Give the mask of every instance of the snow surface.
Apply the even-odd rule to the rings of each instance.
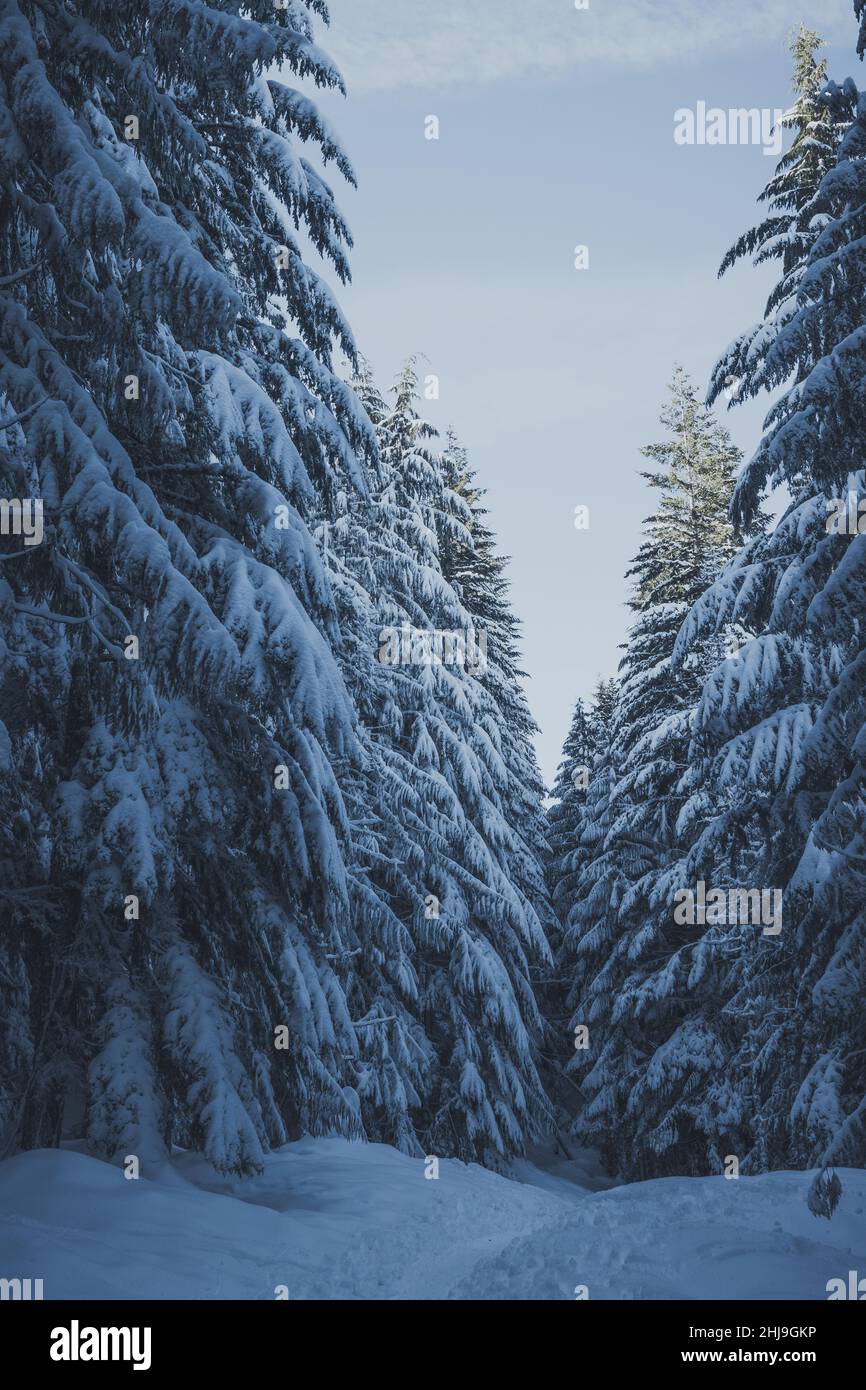
[[[309,1137],[269,1155],[261,1178],[232,1182],[221,1179],[201,1159],[183,1154],[155,1180],[127,1180],[120,1169],[70,1149],[28,1152],[0,1164],[0,1277],[43,1277],[45,1298],[273,1299],[280,1284],[292,1299],[574,1299],[576,1285],[587,1285],[590,1299],[825,1299],[827,1280],[866,1270],[866,1170],[839,1170],[845,1193],[831,1222],[813,1217],[805,1205],[810,1174],[785,1171],[751,1178],[673,1178],[609,1188],[590,1156],[554,1161],[540,1152],[514,1166],[510,1178],[452,1160],[440,1160],[439,1180],[425,1179],[425,1164],[387,1146]]]

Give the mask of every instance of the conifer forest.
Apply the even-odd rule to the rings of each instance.
[[[0,0],[0,1303],[59,1302],[40,1333],[10,1306],[2,1322],[38,1364],[123,1360],[134,1369],[184,1369],[166,1317],[196,1327],[190,1301],[571,1300],[600,1332],[613,1303],[665,1303],[668,1321],[635,1337],[667,1339],[661,1366],[702,1359],[830,1362],[817,1302],[866,1299],[866,74],[866,0],[643,4],[640,0],[441,0]]]

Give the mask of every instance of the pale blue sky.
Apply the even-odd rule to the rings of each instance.
[[[552,780],[576,696],[589,694],[599,674],[614,674],[627,624],[625,572],[652,501],[638,476],[641,444],[659,437],[658,414],[677,361],[704,387],[711,365],[730,340],[761,315],[768,278],[744,266],[718,282],[715,271],[726,248],[755,219],[755,200],[776,162],[757,146],[676,146],[673,112],[680,107],[786,107],[790,93],[786,35],[802,20],[829,38],[830,75],[860,77],[851,0],[731,0],[715,3],[590,0],[589,11],[576,11],[571,0],[357,0],[331,0],[332,28],[319,42],[340,62],[350,99],[322,101],[357,168],[360,190],[337,190],[355,235],[354,284],[338,293],[363,351],[385,385],[410,353],[424,354],[441,383],[441,398],[426,409],[438,427],[455,426],[479,474],[502,549],[510,554],[513,604],[523,623],[529,700],[541,730],[537,748],[546,780]],[[737,442],[747,451],[756,444],[763,409],[747,404],[726,417]],[[579,242],[590,246],[590,270],[575,271],[572,252]],[[577,504],[590,506],[590,531],[576,532],[572,518]],[[439,141],[424,139],[424,121],[432,113],[441,121]]]

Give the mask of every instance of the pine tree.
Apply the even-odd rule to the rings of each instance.
[[[577,872],[574,865],[574,856],[581,837],[591,770],[596,750],[591,721],[584,702],[578,698],[563,747],[562,756],[551,793],[553,803],[548,812],[548,836],[549,842],[548,873],[552,902],[560,917],[564,920],[577,885]]]
[[[414,765],[402,748],[403,717],[398,704],[405,685],[401,668],[380,662],[380,633],[407,620],[399,598],[401,584],[413,584],[417,565],[412,551],[391,528],[392,516],[379,502],[388,474],[377,451],[368,461],[370,488],[365,498],[343,489],[330,498],[315,532],[335,600],[342,639],[339,656],[359,719],[357,733],[363,756],[340,767],[340,779],[359,867],[352,876],[357,902],[354,925],[336,967],[356,1024],[357,1046],[347,1058],[368,1138],[393,1144],[418,1157],[427,1151],[420,1138],[426,1097],[434,1084],[437,1056],[421,1020],[418,943],[433,898],[428,892],[424,857],[429,845],[419,833]],[[390,413],[366,362],[360,361],[353,387],[377,431]]]
[[[579,704],[566,743],[556,785],[562,786],[563,774],[572,778],[572,791],[565,790],[560,804],[551,808],[551,842],[559,851],[550,864],[550,885],[559,920],[555,963],[546,997],[555,1050],[564,1067],[563,1078],[567,1085],[554,1088],[564,1120],[572,1123],[576,1107],[585,1099],[572,1074],[579,1065],[577,1058],[587,1047],[590,1022],[581,1009],[581,982],[603,958],[607,924],[615,914],[614,903],[617,890],[616,869],[604,859],[603,846],[611,821],[610,795],[617,778],[613,761],[619,688],[615,679],[598,679],[585,721]],[[588,754],[586,762],[571,763],[572,749],[579,760]]]
[[[822,97],[827,80],[826,61],[815,56],[823,41],[803,24],[792,38],[794,102],[782,119],[783,128],[795,131],[793,141],[779,160],[775,173],[759,198],[770,209],[763,221],[740,237],[724,256],[719,272],[720,276],[746,256],[756,265],[779,260],[781,273],[769,296],[762,321],[735,340],[719,360],[713,373],[709,399],[711,404],[724,392],[730,400],[743,400],[780,384],[785,379],[773,349],[774,338],[786,320],[810,251],[827,223],[829,215],[819,191],[823,176],[833,167],[839,142],[852,116],[850,101],[833,107]]]
[[[339,640],[332,594],[308,527],[337,490],[365,495],[364,459],[376,446],[366,417],[330,365],[333,342],[353,356],[352,337],[327,284],[302,258],[297,231],[346,279],[349,234],[326,181],[297,150],[303,139],[351,180],[351,167],[310,99],[265,70],[341,88],[340,76],[312,39],[317,0],[222,5],[148,0],[136,7],[83,0],[74,6],[6,5],[0,25],[4,93],[0,314],[2,318],[0,491],[44,501],[44,544],[5,551],[0,584],[3,641],[0,704],[4,859],[16,861],[2,894],[2,1110],[6,1149],[56,1143],[62,1132],[85,1133],[96,1150],[158,1161],[172,1143],[201,1147],[221,1170],[244,1172],[259,1166],[263,1148],[305,1130],[360,1132],[361,1120],[343,1059],[358,1045],[336,970],[351,909],[349,827],[334,767],[358,757],[351,704],[333,654]]]
[[[598,811],[597,801],[602,785],[591,777],[597,755],[606,752],[609,742],[607,727],[615,708],[615,683],[598,680],[591,708],[578,698],[551,793],[553,801],[548,811],[548,837],[547,876],[552,905],[558,921],[551,937],[554,960],[543,990],[544,1009],[554,1066],[548,1088],[557,1105],[559,1120],[567,1128],[571,1125],[581,1093],[568,1074],[567,1065],[571,1059],[571,1017],[575,1003],[565,986],[573,979],[575,946],[569,915],[577,897],[582,872],[592,855],[584,840],[584,832]]]
[[[453,431],[448,432],[441,459],[446,486],[468,509],[465,519],[468,543],[447,529],[439,535],[442,571],[469,614],[474,630],[484,634],[487,652],[477,678],[494,701],[498,716],[501,754],[508,773],[502,792],[504,817],[520,834],[521,850],[510,858],[510,877],[538,913],[549,936],[555,920],[549,906],[545,874],[547,821],[543,806],[545,790],[533,744],[538,728],[531,714],[523,685],[527,673],[520,668],[520,624],[509,603],[508,557],[498,552],[496,538],[484,519],[489,515],[483,504],[486,491],[478,486],[476,473],[469,465],[467,450],[461,445]]]
[[[499,1164],[548,1124],[549,1106],[538,1071],[542,1021],[532,981],[549,955],[544,926],[548,903],[538,860],[514,811],[532,800],[532,786],[521,784],[510,747],[517,750],[519,729],[505,732],[501,699],[525,710],[506,677],[510,648],[494,655],[498,636],[480,627],[494,612],[482,563],[474,552],[477,522],[468,501],[449,486],[452,461],[433,450],[434,430],[417,413],[417,373],[411,360],[398,377],[392,406],[383,400],[367,370],[355,387],[377,429],[380,463],[371,488],[371,506],[327,526],[327,543],[344,579],[373,597],[367,622],[368,650],[357,659],[358,699],[372,757],[368,801],[370,880],[387,899],[405,934],[412,983],[375,1029],[365,1030],[366,1048],[400,1047],[408,1035],[417,1066],[410,1079],[418,1099],[407,1106],[407,1121],[421,1151]],[[488,638],[485,652],[476,651],[470,639],[464,656],[453,662],[435,656],[432,641],[435,633]],[[461,554],[462,573],[476,576],[460,598],[455,556]],[[501,608],[502,634],[513,634],[513,623]],[[491,575],[502,572],[489,551]]]
[[[866,974],[864,927],[866,765],[863,759],[866,724],[863,584],[866,544],[855,519],[866,485],[863,469],[864,417],[859,396],[864,367],[864,157],[866,130],[862,101],[850,79],[840,88],[828,83],[823,97],[837,127],[851,121],[813,198],[822,220],[783,315],[767,325],[775,380],[792,382],[771,411],[761,443],[737,484],[733,514],[748,524],[767,488],[784,482],[792,499],[776,529],[751,541],[692,612],[680,640],[680,657],[734,618],[756,635],[734,661],[728,660],[708,677],[697,712],[694,763],[712,807],[689,857],[695,869],[723,863],[737,885],[783,892],[782,931],[772,937],[747,926],[729,934],[728,952],[738,968],[724,989],[725,1013],[737,1022],[738,1044],[725,1065],[729,1088],[747,1098],[738,1154],[747,1167],[861,1164],[866,1154],[866,1058],[862,1003]]]
[[[695,1009],[688,997],[689,943],[673,925],[667,897],[657,889],[682,853],[679,823],[684,804],[691,728],[702,680],[716,653],[714,642],[677,672],[671,666],[677,635],[689,609],[736,548],[728,513],[739,454],[680,368],[674,376],[671,401],[661,415],[668,437],[642,451],[657,467],[640,475],[661,496],[656,510],[645,522],[644,539],[629,573],[634,585],[630,605],[636,616],[621,664],[608,776],[593,856],[582,869],[572,921],[578,935],[574,994],[579,1006],[573,1021],[590,1024],[589,1046],[577,1050],[571,1068],[587,1068],[582,1085],[589,1102],[578,1120],[578,1132],[590,1142],[601,1142],[610,1167],[630,1177],[658,1172],[658,1157],[676,1137],[682,1098],[687,1113],[690,1071],[671,1061],[696,1037]],[[692,1070],[701,1064],[696,1051],[689,1060]]]
[[[585,734],[590,758],[587,785],[576,821],[576,836],[563,850],[556,875],[551,882],[551,892],[558,909],[561,931],[556,967],[557,978],[567,985],[564,994],[566,1022],[580,1000],[578,958],[592,948],[593,944],[587,937],[587,926],[597,918],[592,914],[606,915],[612,904],[604,895],[609,887],[614,892],[615,866],[610,866],[603,856],[605,840],[611,824],[611,794],[617,780],[614,760],[616,743],[619,688],[617,680],[599,678],[593,693]],[[612,870],[610,884],[604,876],[608,869]]]

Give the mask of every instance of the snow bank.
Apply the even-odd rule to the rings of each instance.
[[[585,1155],[572,1164],[516,1164],[513,1178],[442,1159],[437,1180],[425,1179],[425,1165],[390,1148],[329,1138],[301,1140],[268,1157],[262,1177],[234,1183],[218,1178],[202,1160],[183,1154],[155,1180],[125,1180],[121,1170],[75,1151],[37,1151],[0,1163],[0,1277],[43,1278],[45,1298],[273,1299],[282,1285],[291,1299],[574,1299],[576,1285],[587,1285],[590,1299],[762,1298],[825,1299],[827,1281],[857,1270],[866,1277],[866,1171],[840,1170],[845,1195],[830,1223],[811,1216],[804,1202],[810,1174],[781,1172],[754,1178],[664,1179],[607,1190]]]

